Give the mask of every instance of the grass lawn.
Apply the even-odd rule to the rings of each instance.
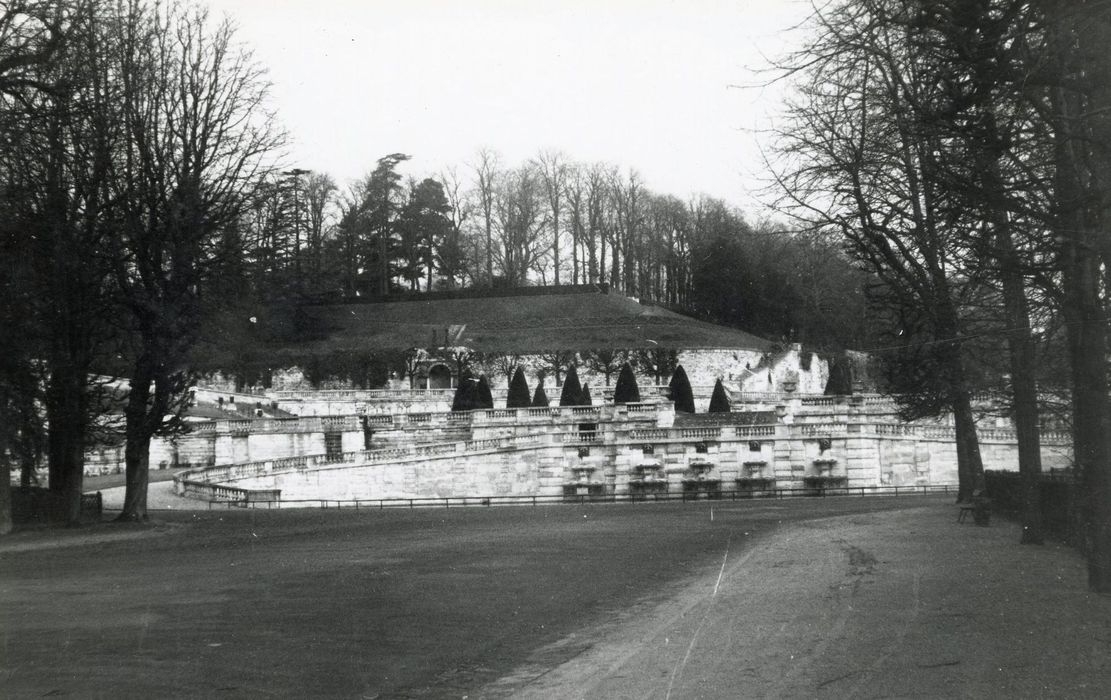
[[[179,696],[400,697],[461,697],[502,676],[544,647],[557,665],[583,651],[570,635],[584,625],[624,620],[680,589],[690,578],[716,572],[727,539],[735,552],[786,522],[858,512],[917,507],[940,498],[839,498],[717,504],[711,521],[709,503],[362,511],[241,511],[156,514],[148,525],[101,524],[77,530],[31,530],[0,540],[0,696],[145,697]]]

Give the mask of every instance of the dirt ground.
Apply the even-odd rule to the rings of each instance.
[[[1111,697],[1111,599],[1086,592],[1084,567],[1073,551],[1058,547],[1020,547],[1016,524],[996,521],[990,529],[955,525],[951,506],[936,507],[837,517],[792,524],[746,550],[723,546],[720,568],[633,621],[611,629],[580,630],[577,635],[595,640],[589,651],[554,668],[525,665],[485,690],[484,696],[606,698],[768,698]]]
[[[893,697],[1106,697],[1111,691],[1111,599],[1087,594],[1082,562],[1068,549],[1019,547],[1017,525],[995,521],[990,529],[958,524],[948,497],[803,499],[790,501],[391,511],[289,511],[161,513],[153,526],[101,525],[81,530],[30,530],[0,541],[0,697],[534,697],[538,698]]]

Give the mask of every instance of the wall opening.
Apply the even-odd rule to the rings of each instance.
[[[428,389],[448,389],[452,387],[452,378],[450,369],[446,366],[442,364],[437,364],[429,369],[428,378]]]
[[[339,432],[327,432],[324,434],[325,448],[325,457],[326,461],[331,462],[341,461],[343,452],[342,447],[342,434]]]

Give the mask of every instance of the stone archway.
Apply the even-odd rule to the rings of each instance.
[[[437,364],[428,369],[427,388],[432,389],[448,389],[452,387],[452,375],[450,370],[445,364]]]

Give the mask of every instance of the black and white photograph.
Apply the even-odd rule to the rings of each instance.
[[[0,0],[0,698],[467,698],[472,699],[1107,698],[1111,687],[1111,1],[1078,0]]]

